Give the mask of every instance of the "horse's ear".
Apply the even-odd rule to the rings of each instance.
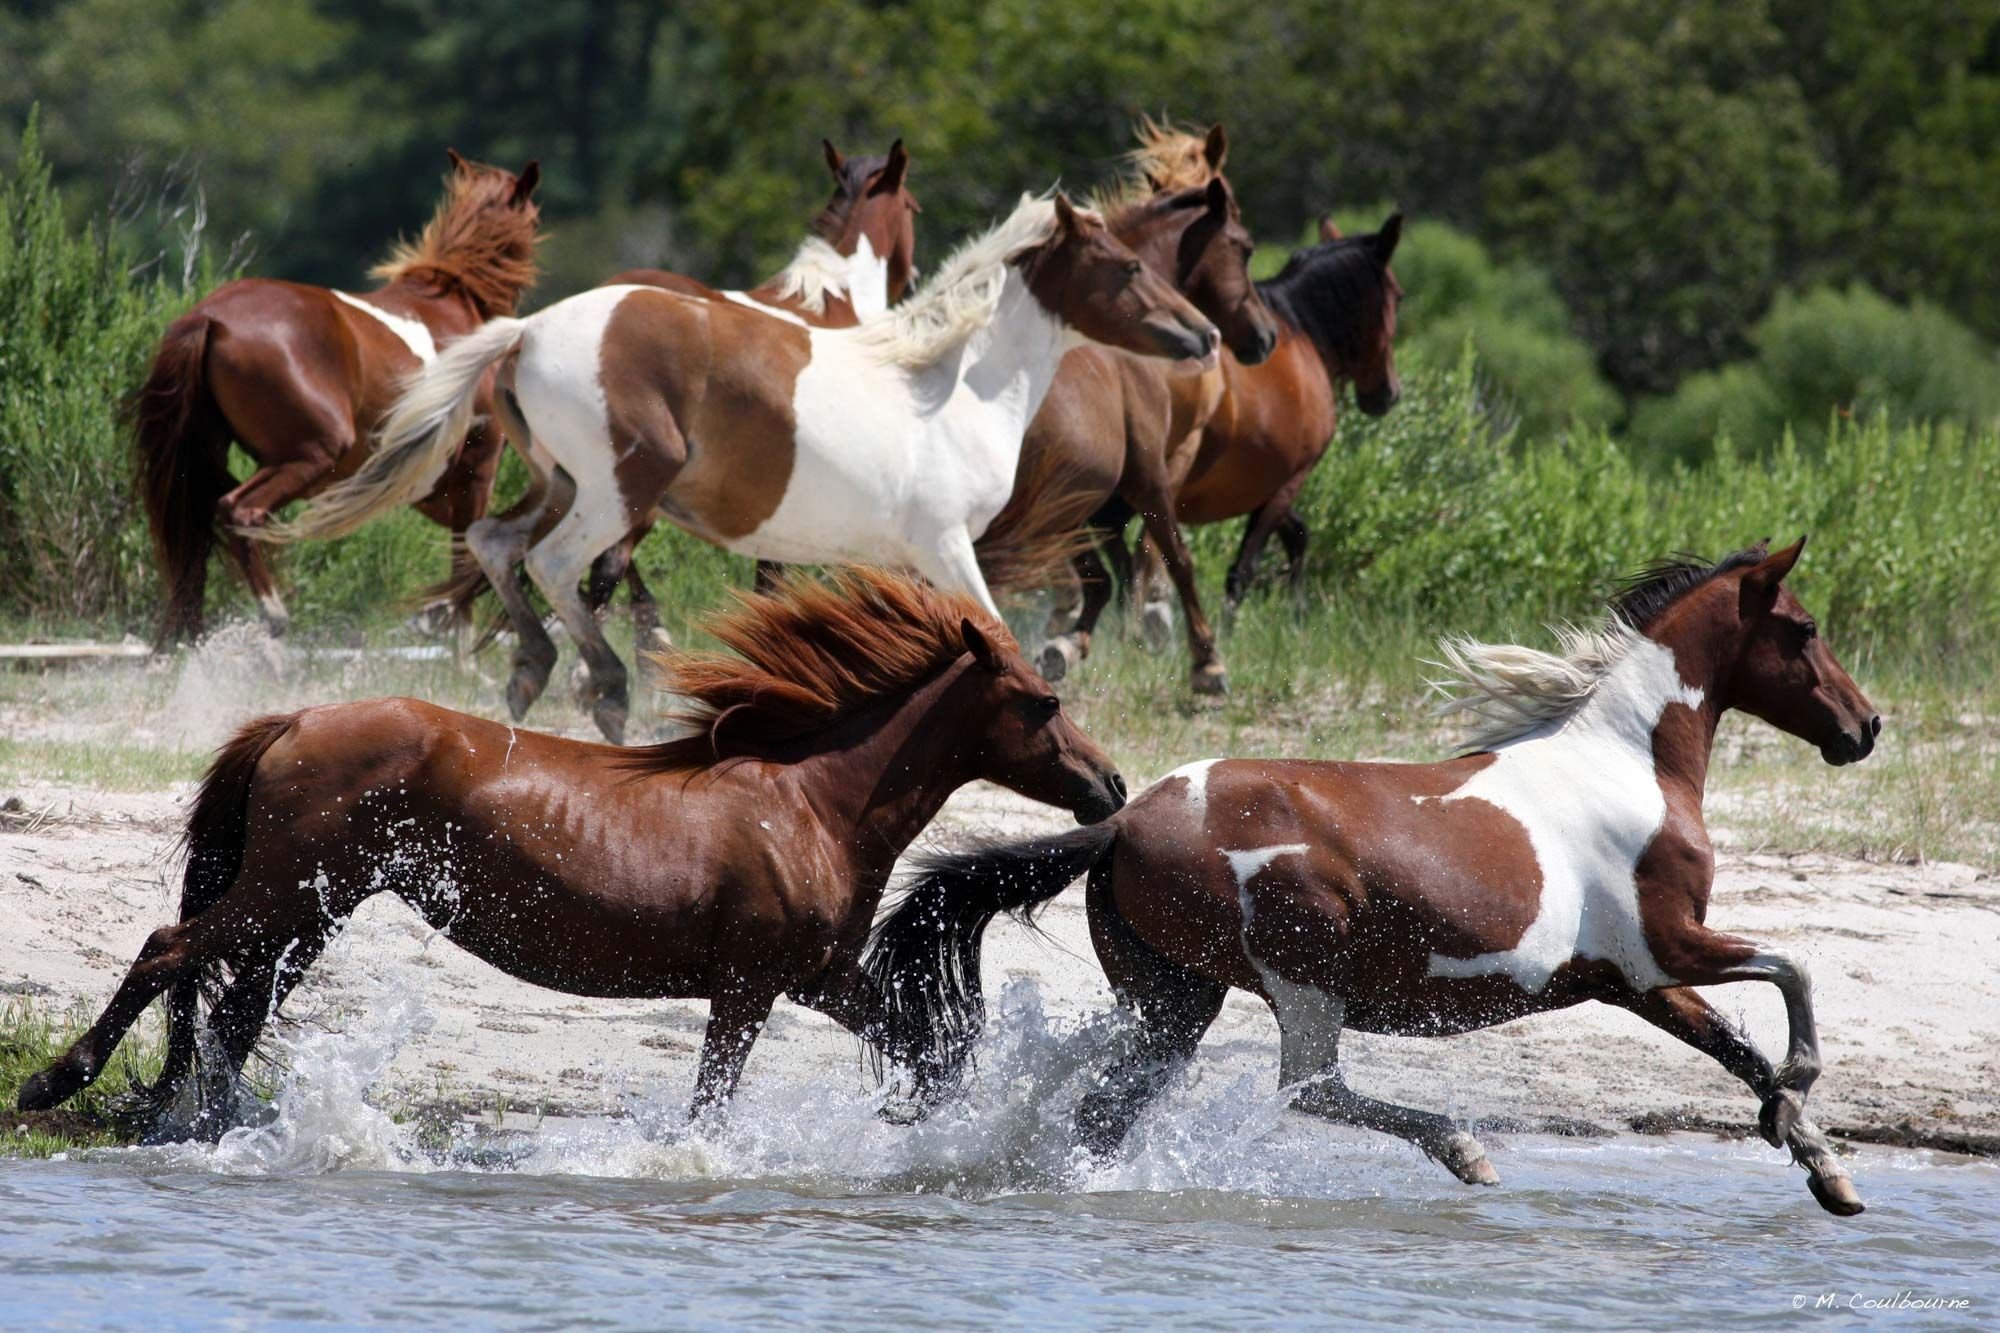
[[[1742,586],[1746,604],[1752,597],[1766,604],[1775,597],[1780,585],[1796,564],[1806,544],[1806,536],[1802,536],[1790,546],[1768,554],[1756,565],[1750,568],[1743,576]]]
[[[526,164],[518,175],[511,199],[517,204],[528,200],[538,186],[540,178],[539,160],[531,160]]]
[[[1318,234],[1321,242],[1325,243],[1339,240],[1343,238],[1343,234],[1330,215],[1322,215],[1318,222]]]
[[[829,139],[822,138],[822,146],[826,163],[837,183],[844,183],[843,171],[845,158]]]
[[[471,165],[455,148],[447,147],[446,152],[449,161],[455,173],[468,173],[471,169]]]
[[[892,145],[887,156],[887,162],[878,174],[868,193],[874,194],[894,193],[903,187],[909,163],[909,155],[900,136]]]
[[[1058,191],[1054,198],[1054,211],[1059,233],[1074,235],[1082,231],[1081,221],[1073,205],[1065,193]]]
[[[968,617],[962,620],[961,629],[965,649],[981,668],[996,674],[1004,670],[1004,665],[997,650],[985,634]]]
[[[1204,144],[1204,156],[1212,172],[1221,173],[1228,153],[1228,144],[1226,132],[1223,125],[1218,122],[1209,129]]]
[[[1211,177],[1206,189],[1205,200],[1207,209],[1211,212],[1227,215],[1230,204],[1230,196],[1228,186],[1220,175]]]
[[[1382,225],[1376,234],[1374,244],[1378,260],[1385,268],[1389,263],[1399,243],[1403,228],[1404,216],[1400,211],[1391,215]]]

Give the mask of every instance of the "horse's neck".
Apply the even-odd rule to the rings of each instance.
[[[389,309],[428,321],[427,316],[458,316],[461,321],[478,324],[488,317],[463,287],[456,282],[429,276],[431,270],[422,270],[399,277],[367,293]]]
[[[1038,302],[1017,267],[1008,264],[1003,292],[991,320],[967,338],[958,367],[958,380],[979,408],[999,413],[999,427],[1012,432],[1012,447],[1018,452],[1020,437],[1046,397],[1062,355],[1073,338],[1061,321]]]
[[[1698,806],[1702,794],[1718,709],[1699,657],[1655,639],[1639,637],[1574,711],[1535,730],[1503,748],[1529,750],[1550,761],[1551,771],[1576,775],[1595,774],[1609,784],[1615,773],[1646,772],[1653,781],[1687,788]],[[1681,662],[1687,656],[1702,683],[1689,684]]]
[[[848,835],[848,844],[864,864],[886,875],[897,858],[932,820],[952,793],[971,778],[958,724],[942,711],[952,689],[968,666],[964,661],[906,695],[866,711],[837,728],[818,752],[799,761],[813,770],[807,787],[825,822]]]
[[[888,310],[887,258],[876,255],[867,236],[862,233],[848,252],[836,250],[838,264],[819,264],[825,276],[821,287],[822,301],[829,305],[836,301],[845,301],[852,315],[852,322],[857,323],[874,317]],[[763,304],[786,308],[805,309],[804,303],[796,296],[781,296],[789,267],[745,294]]]

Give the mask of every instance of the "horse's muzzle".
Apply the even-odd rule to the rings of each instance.
[[[1098,823],[1116,813],[1127,803],[1127,789],[1122,775],[1114,771],[1094,785],[1097,789],[1086,799],[1079,803],[1075,812],[1078,824],[1087,825]]]
[[[1842,766],[1863,760],[1871,754],[1882,729],[1881,717],[1877,714],[1871,716],[1854,731],[1844,731],[1834,743],[1822,747],[1822,758],[1831,765]]]

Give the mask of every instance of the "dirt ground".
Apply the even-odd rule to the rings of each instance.
[[[1711,922],[1801,955],[1812,969],[1827,1068],[1812,1098],[1815,1119],[1845,1137],[1995,1153],[2000,1140],[2000,879],[1965,864],[1887,865],[1733,850],[1724,827]],[[396,964],[421,977],[433,1024],[403,1047],[390,1070],[391,1095],[582,1114],[615,1111],[635,1087],[676,1099],[690,1090],[706,1007],[700,1003],[579,1000],[513,981],[436,936],[402,905],[384,896],[364,907],[350,947],[331,954],[287,1008],[321,1022],[367,1022],[349,1012],[378,964]],[[1345,1048],[1352,1083],[1365,1091],[1487,1122],[1491,1133],[1559,1122],[1578,1132],[1691,1126],[1746,1130],[1755,1118],[1752,1098],[1716,1066],[1619,1011],[1590,1005],[1442,1041],[1351,1036]],[[136,795],[0,772],[0,915],[0,994],[101,1007],[149,930],[170,920],[179,875],[171,852],[190,785]],[[1052,1016],[1106,1009],[1112,1000],[1090,954],[1079,888],[1047,913],[1048,941],[1004,922],[991,935],[986,960],[989,998],[1010,978],[1032,978]],[[823,1069],[827,1078],[862,1079],[855,1042],[819,1016],[781,1004],[746,1073]],[[937,839],[1060,828],[1065,817],[989,787],[961,791],[932,835]],[[1276,1073],[1276,1028],[1259,1000],[1235,993],[1205,1044],[1203,1060]],[[1768,1052],[1783,1046],[1782,1004],[1771,986],[1739,985],[1714,992],[1725,1011],[1742,1016]]]

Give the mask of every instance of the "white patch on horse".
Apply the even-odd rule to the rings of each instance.
[[[1651,735],[1669,705],[1701,706],[1703,691],[1683,684],[1671,649],[1635,634],[1628,649],[1569,715],[1555,718],[1494,749],[1495,759],[1442,801],[1482,800],[1511,816],[1526,832],[1541,875],[1539,913],[1513,948],[1464,959],[1432,953],[1428,971],[1437,978],[1506,974],[1529,993],[1539,992],[1562,964],[1578,958],[1611,961],[1635,990],[1671,984],[1647,947],[1639,911],[1635,867],[1664,822],[1666,809],[1654,764]]]
[[[888,310],[890,303],[888,289],[888,261],[886,257],[877,256],[868,237],[864,235],[859,238],[855,252],[847,258],[846,275],[846,293],[857,320],[868,320]]]
[[[1257,974],[1276,1012],[1281,1034],[1280,1085],[1290,1087],[1317,1076],[1334,1063],[1344,1022],[1344,1000],[1316,987],[1291,982],[1267,965],[1251,948],[1250,933],[1256,910],[1249,886],[1254,877],[1280,856],[1305,854],[1310,844],[1294,842],[1251,849],[1222,851],[1237,882],[1240,919],[1239,936],[1241,950]]]
[[[749,308],[762,314],[788,322],[802,328],[810,327],[807,321],[794,312],[778,306],[766,304],[741,291],[730,290],[722,293],[725,298],[732,302]]]
[[[436,359],[437,349],[434,339],[428,327],[418,320],[391,312],[348,293],[334,290],[332,294],[338,299],[374,318],[398,338],[419,361],[427,365]]]
[[[1205,826],[1207,799],[1207,786],[1210,768],[1222,761],[1216,757],[1188,763],[1178,767],[1161,779],[1158,785],[1177,779],[1185,779],[1186,787],[1185,796],[1191,808],[1198,827]]]

